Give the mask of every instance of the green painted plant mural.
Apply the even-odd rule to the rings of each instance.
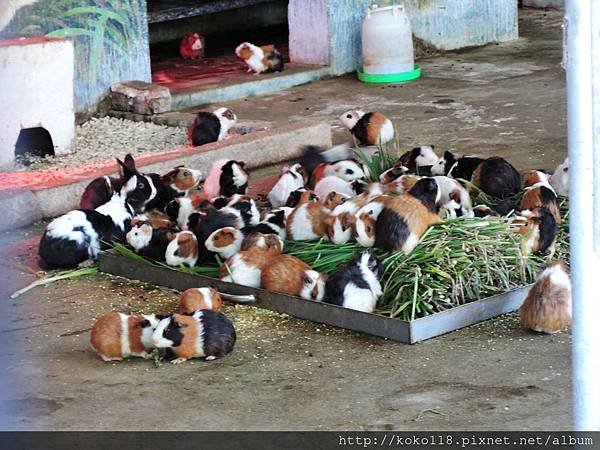
[[[76,103],[79,109],[86,109],[98,99],[111,83],[128,79],[136,79],[149,80],[150,76],[146,6],[146,0],[41,0],[36,4],[26,7],[19,11],[9,27],[10,35],[46,35],[50,37],[69,38],[74,41],[76,58],[75,68],[76,74]]]

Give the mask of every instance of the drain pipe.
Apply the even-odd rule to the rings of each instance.
[[[567,89],[568,141],[569,165],[570,237],[573,307],[572,336],[574,418],[574,429],[580,431],[600,431],[600,313],[600,293],[597,286],[600,273],[600,33],[592,33],[592,20],[600,25],[600,2],[593,0],[565,0],[565,17],[563,25],[566,39],[564,47],[563,61],[566,69]],[[591,51],[595,51],[596,57],[594,62]]]

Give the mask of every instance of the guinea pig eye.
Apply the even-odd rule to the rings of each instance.
[[[142,189],[144,188],[144,184],[142,182],[138,182],[137,187],[138,189]]]
[[[346,118],[351,119],[352,117],[352,115],[351,114],[347,114],[346,117]]]
[[[214,240],[217,241],[219,240],[219,236],[218,235],[214,237]]]
[[[565,172],[568,172],[568,167],[566,167],[562,170]]]
[[[354,171],[351,169],[346,169],[345,173],[350,175],[354,174]]]
[[[189,171],[185,171],[184,170],[183,175],[186,177],[190,176],[190,172]]]
[[[372,227],[371,226],[368,226],[367,225],[366,230],[369,234],[372,230]]]
[[[345,225],[342,225],[341,228],[343,232],[345,232],[347,228]]]

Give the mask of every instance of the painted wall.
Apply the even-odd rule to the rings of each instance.
[[[73,40],[75,51],[75,111],[80,112],[92,110],[97,103],[107,91],[109,86],[115,82],[134,79],[146,81],[150,81],[150,67],[146,10],[146,0],[39,0],[36,4],[21,8],[0,37],[45,35],[53,37],[66,37]]]
[[[384,0],[377,2],[370,0],[310,0],[310,14],[302,15],[308,9],[305,0],[290,0],[288,16],[290,17],[290,54],[293,61],[317,64],[331,64],[334,75],[353,71],[361,65],[361,43],[360,34],[365,11],[373,2],[381,6],[403,3],[411,20],[414,35],[433,47],[443,50],[450,50],[496,42],[508,41],[518,37],[517,1],[511,0],[406,0],[402,1]],[[324,23],[328,24],[325,30],[320,29]],[[309,33],[305,30],[317,30]]]

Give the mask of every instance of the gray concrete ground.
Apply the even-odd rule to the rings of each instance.
[[[39,228],[2,234],[0,244],[3,258],[0,274],[1,316],[0,331],[5,347],[0,375],[0,411],[4,429],[280,430],[495,429],[570,429],[571,423],[570,333],[541,336],[521,330],[517,315],[509,315],[412,346],[329,327],[247,307],[227,308],[239,332],[236,350],[226,358],[212,362],[193,361],[177,366],[135,360],[119,363],[103,363],[88,347],[90,323],[103,313],[113,310],[144,313],[173,310],[177,297],[176,292],[102,275],[58,282],[11,300],[8,294],[35,279],[24,267],[32,264]],[[425,77],[418,82],[402,86],[366,86],[349,76],[315,83],[270,96],[229,103],[241,117],[278,121],[315,118],[333,123],[344,110],[358,106],[384,112],[395,120],[401,145],[433,143],[444,149],[506,156],[518,166],[552,168],[566,154],[564,76],[559,64],[561,52],[560,12],[523,11],[519,41],[451,54],[422,61]],[[335,139],[342,140],[346,137],[338,128]]]

